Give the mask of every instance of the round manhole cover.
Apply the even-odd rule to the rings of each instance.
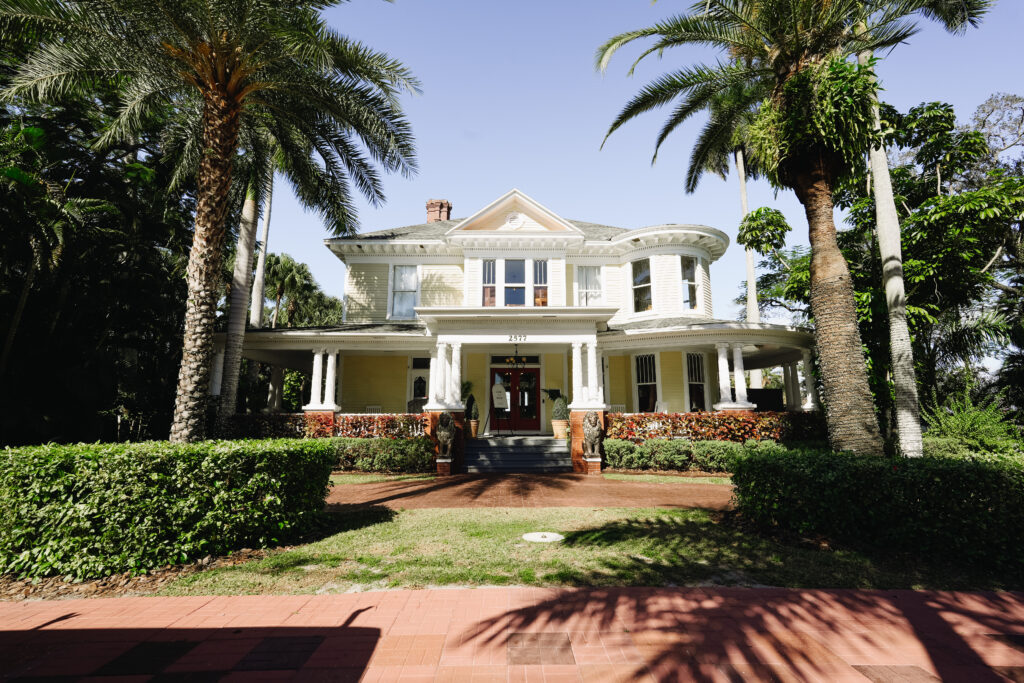
[[[523,535],[523,539],[530,542],[546,543],[557,542],[563,540],[564,536],[553,532],[531,532]]]

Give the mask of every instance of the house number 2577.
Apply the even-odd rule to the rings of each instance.
[[[522,343],[526,341],[527,337],[526,335],[514,334],[510,334],[507,340],[511,343]]]

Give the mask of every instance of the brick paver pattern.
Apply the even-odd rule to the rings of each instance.
[[[501,507],[644,507],[725,509],[730,506],[732,487],[727,485],[701,484],[699,478],[687,478],[685,483],[665,484],[604,479],[595,475],[567,474],[505,474],[501,475],[457,475],[429,480],[408,480],[332,487],[326,503],[336,505],[381,505],[397,509]]]
[[[1024,680],[1024,598],[1023,594],[703,588],[544,589],[485,588],[445,590],[394,591],[312,596],[153,597],[0,603],[0,681],[230,681],[261,680],[400,681],[685,681],[971,681]]]

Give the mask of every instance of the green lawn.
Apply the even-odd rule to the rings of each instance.
[[[696,477],[662,474],[606,473],[602,475],[604,479],[621,481],[642,482],[665,484],[708,484],[731,485],[731,477],[707,476]]]
[[[331,475],[330,480],[332,484],[343,485],[377,483],[391,481],[426,480],[432,480],[436,476],[432,474],[396,474],[362,473],[355,472],[351,473],[337,473]]]
[[[379,507],[337,514],[333,534],[315,543],[276,553],[260,561],[185,576],[163,591],[172,595],[203,594],[324,593],[404,587],[507,585],[653,586],[702,584],[880,588],[913,587],[944,588],[1003,588],[998,577],[969,577],[919,561],[884,566],[854,552],[820,549],[812,544],[785,543],[745,531],[727,518],[703,510],[552,508],[431,509],[395,511]],[[520,539],[528,531],[554,531],[567,536],[561,544],[535,544]]]

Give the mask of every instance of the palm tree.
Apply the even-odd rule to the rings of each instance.
[[[262,327],[265,298],[265,281],[267,254],[272,207],[273,191],[273,171],[268,177],[267,190],[263,212],[263,224],[262,237],[251,294],[251,308],[249,324],[256,329]]]
[[[900,452],[907,457],[923,456],[920,407],[912,344],[906,313],[906,298],[903,274],[899,217],[894,197],[887,154],[883,145],[875,145],[869,149],[869,165],[875,198],[877,236],[882,264],[882,276],[888,311],[890,356],[893,376],[898,440]],[[976,25],[992,4],[991,0],[934,0],[917,9],[926,16],[937,20],[950,32],[961,32],[968,25]],[[858,61],[863,66],[873,69],[873,50],[862,50],[858,55]],[[873,124],[876,131],[881,131],[881,120],[877,98],[873,108]],[[880,11],[879,3],[864,3],[863,9],[867,13]],[[867,24],[867,16],[861,28]]]
[[[286,300],[285,316],[284,321],[290,322],[299,305],[299,301],[315,290],[316,286],[307,265],[296,261],[287,254],[277,255],[272,253],[267,255],[267,295],[275,300],[275,307],[271,317],[271,328],[276,328],[282,308],[282,301]]]
[[[924,4],[913,0],[887,3],[845,0],[700,0],[687,12],[649,27],[617,35],[598,48],[597,67],[603,70],[620,47],[640,39],[655,39],[639,58],[681,45],[710,45],[727,52],[732,62],[683,68],[654,80],[626,105],[609,128],[608,135],[638,115],[680,99],[658,136],[658,146],[680,124],[708,106],[715,94],[730,88],[746,94],[713,114],[700,139],[709,142],[730,138],[739,118],[758,106],[752,149],[765,173],[777,184],[794,190],[805,210],[811,247],[811,299],[831,443],[838,449],[880,454],[883,448],[866,373],[849,268],[838,247],[833,214],[833,189],[875,139],[869,122],[873,89],[846,66],[845,59],[856,52],[889,48],[910,37],[915,29],[901,18]],[[862,27],[865,3],[877,8]],[[829,107],[847,107],[836,115]]]
[[[414,171],[412,136],[389,85],[379,85],[378,69],[364,69],[367,63],[401,69],[396,62],[332,31],[319,12],[334,3],[322,0],[298,0],[286,3],[261,0],[115,0],[0,0],[0,36],[5,40],[28,29],[43,32],[43,42],[18,69],[5,96],[50,102],[71,91],[90,92],[98,82],[120,83],[124,105],[98,145],[129,137],[152,121],[156,112],[177,111],[186,135],[181,174],[195,173],[197,184],[195,232],[187,270],[188,289],[183,347],[171,441],[192,441],[204,436],[216,296],[234,168],[240,147],[259,147],[262,132],[270,132],[286,158],[285,168],[311,178],[314,197],[298,190],[299,197],[331,206],[331,229],[337,234],[354,232],[356,225],[348,182],[378,202],[383,197],[371,159],[389,171]],[[402,86],[416,87],[408,74]]]

